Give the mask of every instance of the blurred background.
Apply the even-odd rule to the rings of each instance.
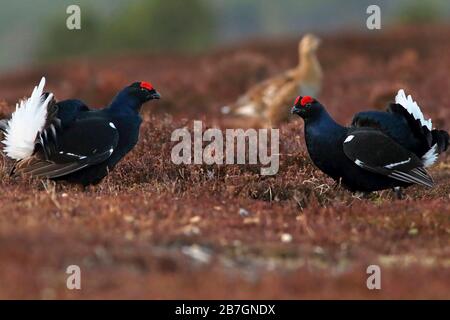
[[[377,4],[381,7],[383,29],[395,24],[410,23],[414,24],[440,22],[446,20],[450,15],[450,2],[446,0],[400,0],[396,1],[352,0],[343,1],[321,0],[285,0],[281,1],[259,0],[192,0],[188,1],[144,0],[104,0],[88,1],[20,0],[14,1],[0,0],[0,73],[34,63],[45,62],[70,56],[109,55],[130,51],[198,53],[212,48],[241,42],[247,39],[276,38],[281,35],[297,37],[306,31],[325,33],[353,30],[369,32],[365,27],[366,9],[370,4]],[[65,27],[67,17],[66,8],[72,4],[80,5],[82,12],[82,32],[69,30]]]

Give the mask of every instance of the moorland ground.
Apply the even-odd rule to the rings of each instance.
[[[5,116],[11,112],[17,99],[28,95],[43,74],[47,77],[48,88],[59,99],[78,97],[95,106],[105,105],[121,87],[134,81],[149,80],[162,94],[163,100],[144,106],[140,140],[137,146],[100,185],[85,189],[76,186],[8,177],[9,162],[0,158],[0,298],[291,298],[450,298],[450,157],[445,154],[431,171],[436,183],[435,189],[412,187],[407,190],[405,200],[398,201],[389,190],[363,197],[346,191],[313,167],[305,149],[301,119],[280,126],[280,170],[276,176],[259,176],[259,167],[250,165],[208,166],[173,165],[170,160],[172,130],[192,124],[192,120],[201,119],[209,126],[238,126],[239,121],[220,116],[220,106],[231,101],[255,82],[295,65],[297,61],[297,40],[257,41],[194,56],[141,54],[66,60],[39,67],[22,69],[0,76],[0,115]],[[440,128],[450,130],[450,56],[450,28],[440,26],[425,28],[407,27],[378,33],[325,36],[318,56],[326,73],[320,99],[339,122],[349,123],[354,113],[365,109],[380,96],[399,87],[405,87]],[[382,290],[369,291],[366,286],[366,267],[376,263],[382,268]],[[67,291],[65,269],[74,263],[82,269],[82,290]]]

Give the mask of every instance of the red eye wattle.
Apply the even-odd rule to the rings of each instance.
[[[153,90],[153,86],[148,82],[141,82],[140,85],[141,88],[144,88],[149,90]]]
[[[313,98],[309,96],[306,96],[302,98],[301,101],[301,105],[303,106],[309,103],[311,103],[315,100]]]

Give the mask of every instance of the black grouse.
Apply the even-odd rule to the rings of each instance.
[[[342,126],[335,122],[320,103],[316,100],[308,96],[297,98],[291,112],[303,118],[305,123],[304,127],[305,139],[309,155],[316,166],[325,173],[352,191],[369,192],[391,188],[398,189],[415,184],[432,187],[433,180],[425,169],[435,163],[439,154],[447,150],[449,142],[449,135],[446,131],[433,129],[431,120],[425,120],[420,108],[410,95],[406,97],[404,90],[399,90],[394,103],[390,104],[386,112],[378,111],[371,111],[361,112],[355,115],[349,128]]]
[[[142,119],[139,113],[142,105],[149,100],[160,99],[160,95],[149,82],[136,82],[122,89],[106,108],[98,110],[93,110],[80,100],[67,100],[56,102],[52,93],[44,93],[45,77],[34,90],[31,97],[18,103],[10,119],[0,120],[0,130],[4,133],[3,150],[7,157],[17,160],[11,174],[16,175],[26,174],[36,177],[63,180],[84,185],[98,184],[115,166],[137,143]]]

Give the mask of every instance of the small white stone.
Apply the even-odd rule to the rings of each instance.
[[[281,241],[284,243],[288,243],[292,242],[293,238],[291,234],[287,233],[283,233],[281,236]]]
[[[195,216],[189,219],[190,223],[194,224],[199,222],[201,221],[201,217],[199,216]]]
[[[231,108],[228,106],[223,106],[221,109],[222,114],[229,114],[231,112]]]
[[[239,215],[243,217],[248,217],[250,215],[249,211],[245,210],[247,209],[241,208],[239,210]]]
[[[211,258],[211,255],[209,251],[202,247],[194,244],[195,245],[187,246],[183,247],[182,250],[183,253],[193,259],[201,263],[206,263],[210,262]]]

